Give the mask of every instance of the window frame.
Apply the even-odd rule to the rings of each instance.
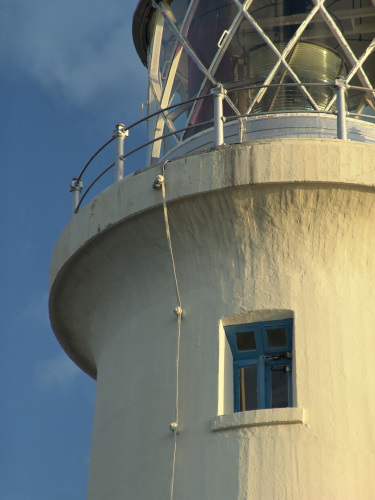
[[[288,374],[288,403],[287,407],[293,407],[292,363],[293,329],[293,318],[288,318],[281,320],[277,320],[263,321],[233,325],[224,326],[225,333],[233,356],[234,412],[247,411],[241,409],[240,396],[241,390],[240,369],[249,366],[257,366],[257,406],[254,410],[275,408],[272,405],[272,366],[284,365]],[[282,347],[270,347],[268,341],[267,330],[281,328],[285,329],[286,337],[286,346]],[[249,350],[239,350],[237,343],[237,333],[254,332],[255,344],[255,349]]]

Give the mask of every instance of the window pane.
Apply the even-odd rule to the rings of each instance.
[[[268,347],[271,348],[276,348],[287,347],[287,340],[285,328],[276,328],[274,329],[267,329],[267,333]]]
[[[258,409],[258,402],[257,379],[257,365],[252,365],[245,367],[239,369],[240,383],[240,411],[245,411]]]
[[[253,331],[248,331],[250,332],[241,332],[236,334],[237,347],[238,351],[244,351],[255,350],[256,348],[255,336]]]
[[[290,367],[285,365],[275,365],[271,367],[271,404],[272,408],[279,408],[288,407],[289,400],[288,381],[288,372],[290,369]]]

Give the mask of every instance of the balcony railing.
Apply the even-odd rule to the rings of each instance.
[[[88,161],[78,176],[72,179],[70,187],[73,197],[73,213],[77,213],[88,194],[96,183],[111,169],[115,170],[114,183],[122,180],[124,176],[124,162],[135,153],[149,146],[157,141],[162,141],[168,137],[194,130],[213,128],[213,140],[210,145],[222,146],[225,140],[224,123],[228,123],[246,118],[251,118],[269,115],[282,115],[286,113],[295,116],[306,113],[336,116],[337,130],[337,139],[347,140],[347,118],[354,118],[375,123],[375,115],[347,112],[346,97],[346,91],[351,90],[365,93],[369,96],[369,100],[374,101],[374,90],[370,88],[346,85],[343,80],[335,80],[332,84],[312,83],[291,83],[260,85],[255,85],[244,87],[238,87],[227,90],[221,85],[212,89],[210,94],[194,98],[159,110],[145,117],[126,127],[122,124],[117,125],[112,136]],[[316,109],[297,110],[289,109],[284,111],[262,112],[224,117],[223,104],[226,93],[280,87],[328,87],[332,89],[333,97],[336,102],[336,109],[328,111]],[[124,152],[124,139],[129,136],[129,131],[158,115],[165,114],[173,109],[185,106],[196,101],[214,99],[214,115],[212,120],[198,123],[163,135],[141,144],[128,152]],[[91,182],[83,192],[83,178],[92,162],[112,141],[116,143],[115,161],[108,166],[95,178]],[[161,163],[164,158],[160,158]]]

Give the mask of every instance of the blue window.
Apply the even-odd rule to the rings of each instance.
[[[233,356],[234,388],[234,412],[270,408],[292,407],[292,334],[293,320],[288,318],[283,320],[271,321],[226,326],[225,331]]]

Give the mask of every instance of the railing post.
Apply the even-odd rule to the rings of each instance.
[[[113,132],[113,136],[116,140],[116,145],[115,168],[115,177],[114,181],[117,182],[123,179],[124,175],[124,162],[123,158],[124,152],[124,139],[129,135],[129,131],[125,129],[125,125],[119,122],[116,126]]]
[[[76,209],[79,203],[80,199],[80,194],[82,190],[83,186],[83,184],[82,180],[78,180],[78,177],[74,177],[71,182],[70,187],[70,191],[72,194],[72,210],[74,215],[76,213]]]
[[[335,80],[334,85],[336,89],[337,114],[337,135],[338,139],[342,139],[347,140],[346,113],[346,105],[345,94],[346,84],[344,80],[340,78]]]
[[[223,100],[226,94],[226,89],[225,91],[222,85],[218,85],[217,87],[211,89],[211,94],[213,95],[214,103],[214,142],[215,146],[219,146],[224,144],[224,131],[223,127],[224,123],[223,110]]]

